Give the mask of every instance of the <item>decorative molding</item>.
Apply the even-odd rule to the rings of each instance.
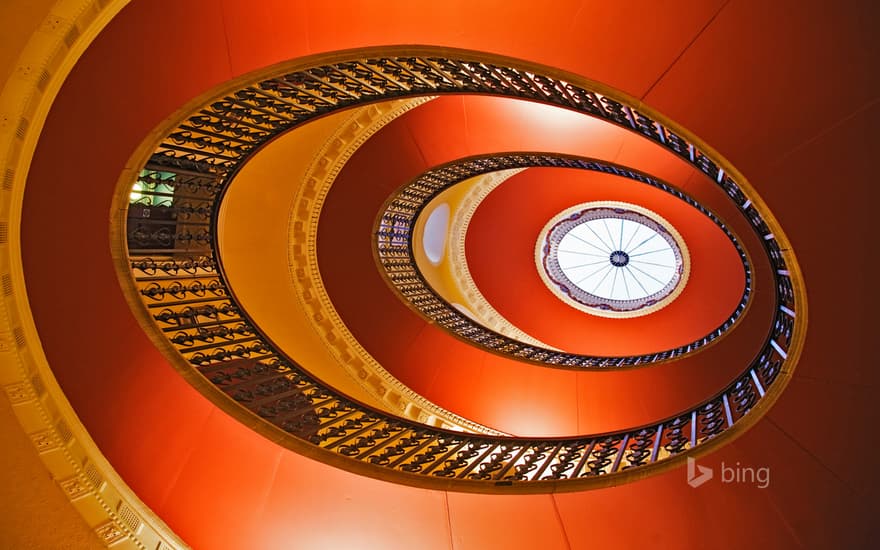
[[[76,62],[95,37],[130,0],[59,0],[52,7],[19,56],[16,68],[0,92],[0,172],[3,176],[0,198],[0,270],[2,274],[2,297],[0,301],[0,379],[7,382],[3,388],[25,431],[31,439],[43,462],[69,500],[78,502],[87,497],[93,498],[96,505],[85,508],[74,506],[99,539],[109,546],[127,540],[133,547],[146,550],[163,543],[168,550],[188,548],[137,496],[123,481],[104,457],[71,407],[53,374],[42,349],[27,298],[21,291],[25,288],[19,235],[22,203],[30,163],[48,112],[63,82]],[[121,494],[131,505],[128,512],[142,524],[137,534],[122,523],[107,498]],[[87,484],[84,463],[99,481],[95,486]]]
[[[42,396],[46,391],[46,387],[39,373],[38,372],[33,374],[31,378],[31,386],[33,389],[34,393],[38,398]]]
[[[117,506],[117,516],[130,530],[132,532],[136,534],[140,531],[143,526],[143,523],[136,511],[131,508],[128,504],[121,500],[120,500]]]
[[[5,389],[8,399],[12,405],[16,405],[28,402],[34,399],[31,389],[25,382],[7,385]]]
[[[83,465],[83,473],[86,480],[96,489],[100,492],[106,487],[106,484],[103,476],[92,462],[85,462]]]
[[[116,522],[110,521],[96,527],[94,531],[101,541],[105,543],[108,547],[118,542],[126,537],[126,533]]]
[[[432,96],[379,103],[357,109],[336,129],[319,150],[308,168],[290,209],[288,257],[292,284],[313,328],[340,365],[366,391],[400,416],[422,423],[448,429],[496,435],[503,433],[464,418],[444,409],[415,392],[382,367],[351,333],[334,307],[321,278],[317,255],[317,233],[321,210],[332,185],[344,165],[361,145],[383,127],[399,116],[416,107],[430,101]]]
[[[60,445],[57,435],[53,430],[44,430],[42,431],[30,434],[31,439],[37,451],[42,454],[53,450],[61,446]]]
[[[76,500],[90,493],[92,488],[84,482],[81,476],[78,475],[71,478],[59,482],[59,485],[71,501]]]
[[[63,417],[58,420],[55,426],[55,432],[59,439],[62,445],[67,445],[72,441],[73,437],[72,431],[67,423]]]

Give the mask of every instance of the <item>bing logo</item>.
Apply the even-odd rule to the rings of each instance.
[[[756,468],[748,466],[742,466],[738,461],[734,467],[725,465],[722,461],[721,466],[721,474],[720,478],[722,483],[747,483],[756,485],[758,488],[763,489],[768,487],[770,482],[770,471],[769,467]],[[696,488],[713,479],[714,475],[713,469],[708,467],[697,465],[695,459],[687,457],[687,482],[691,487]]]

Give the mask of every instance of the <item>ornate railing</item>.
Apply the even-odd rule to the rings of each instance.
[[[376,255],[390,286],[425,317],[460,338],[493,352],[549,366],[585,369],[601,369],[643,366],[676,359],[696,351],[717,339],[731,328],[745,310],[751,294],[751,269],[746,255],[735,236],[717,216],[682,191],[649,175],[621,166],[594,159],[544,153],[519,153],[465,159],[428,171],[390,196],[379,218],[375,234]],[[682,200],[708,217],[727,235],[740,257],[745,272],[745,283],[741,299],[728,318],[705,336],[685,345],[655,353],[630,356],[592,356],[564,352],[528,343],[497,333],[458,311],[433,289],[419,269],[413,253],[413,231],[419,214],[439,193],[460,182],[485,173],[525,167],[553,167],[579,169],[617,175],[657,188]]]
[[[781,391],[799,353],[805,328],[803,287],[799,272],[775,222],[769,220],[725,170],[702,149],[613,91],[596,92],[599,86],[573,77],[564,80],[540,74],[540,68],[513,68],[517,61],[492,62],[475,60],[480,54],[464,53],[470,60],[441,58],[429,53],[424,55],[356,57],[351,54],[242,87],[192,114],[163,139],[133,186],[126,233],[131,273],[145,313],[168,347],[175,349],[185,376],[212,385],[208,395],[228,411],[295,450],[354,471],[416,485],[474,491],[527,492],[569,490],[622,482],[624,477],[643,477],[647,471],[673,466],[687,454],[704,452],[756,420]],[[568,107],[634,130],[676,152],[720,184],[760,236],[775,271],[776,309],[774,326],[759,354],[730,385],[698,406],[656,423],[623,431],[568,438],[528,439],[468,434],[433,428],[371,409],[327,387],[273,346],[230,292],[215,245],[217,207],[237,167],[261,144],[298,124],[338,109],[393,97],[462,92],[492,94],[531,99]],[[398,211],[414,217],[417,209],[401,201]],[[465,176],[464,168],[447,167],[453,177]],[[476,165],[495,166],[499,161],[483,158]]]

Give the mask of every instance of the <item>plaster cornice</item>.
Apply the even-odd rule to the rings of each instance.
[[[0,382],[14,412],[52,477],[101,542],[109,546],[145,549],[168,550],[188,547],[165,523],[148,508],[121,478],[103,455],[76,414],[54,376],[43,350],[27,297],[21,252],[20,231],[21,213],[29,167],[48,112],[64,81],[76,62],[98,34],[129,0],[63,0],[55,3],[20,55],[13,73],[0,94],[0,170],[3,180],[0,196],[0,275],[3,291],[0,301]]]
[[[315,330],[337,361],[360,386],[399,416],[437,427],[493,435],[503,435],[501,432],[471,421],[444,409],[415,392],[382,367],[351,333],[332,304],[320,274],[317,255],[318,224],[322,207],[332,185],[345,164],[363,143],[391,121],[410,110],[432,99],[432,97],[420,97],[374,104],[357,109],[327,140],[316,154],[298,190],[290,211],[288,259],[292,283],[300,302]]]

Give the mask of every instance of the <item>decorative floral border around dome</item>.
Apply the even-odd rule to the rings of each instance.
[[[669,222],[653,211],[630,203],[606,201],[594,201],[573,206],[553,217],[542,230],[536,243],[535,260],[539,275],[550,291],[568,305],[590,314],[612,318],[628,318],[646,315],[664,308],[678,297],[686,286],[690,271],[690,255],[683,238]],[[660,290],[643,297],[630,299],[613,299],[588,292],[567,276],[558,259],[559,246],[564,237],[577,226],[598,219],[620,219],[633,221],[654,231],[664,239],[674,254],[676,261],[671,279]],[[626,261],[621,267],[625,267],[630,258],[624,254]],[[609,265],[616,265],[609,255]],[[612,251],[612,255],[619,251]]]

